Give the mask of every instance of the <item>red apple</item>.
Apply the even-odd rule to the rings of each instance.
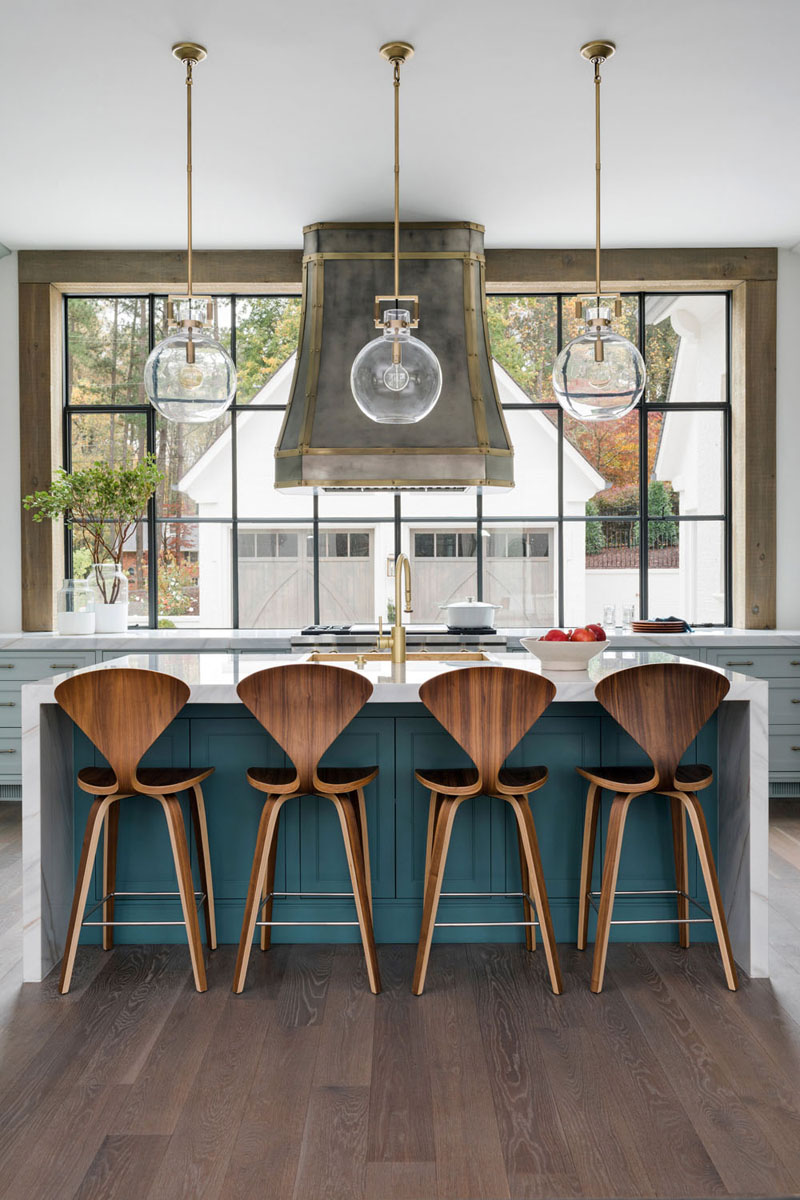
[[[570,636],[560,629],[552,629],[538,640],[549,641],[568,641]]]
[[[592,632],[587,628],[576,628],[572,633],[569,640],[576,642],[592,642],[597,640]]]
[[[606,641],[606,636],[605,631],[601,625],[595,623],[587,624],[586,629],[592,633],[597,641]]]

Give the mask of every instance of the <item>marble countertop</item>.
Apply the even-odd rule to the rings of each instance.
[[[292,638],[298,637],[298,630],[209,630],[188,628],[184,629],[133,629],[121,634],[99,634],[83,636],[64,636],[46,632],[36,633],[8,632],[0,633],[0,652],[31,651],[140,651],[144,650],[183,651],[235,651],[262,652],[268,649],[289,650]],[[747,630],[728,628],[711,628],[680,634],[610,634],[609,641],[611,648],[623,648],[628,645],[660,647],[721,646],[729,648],[761,646],[765,648],[800,647],[800,630]],[[517,629],[497,630],[514,642],[524,637],[541,635],[545,629]],[[415,630],[412,625],[407,627],[412,636]],[[356,633],[361,626],[352,627]]]
[[[23,685],[23,726],[28,705],[54,703],[54,688],[64,679],[87,670],[113,670],[122,667],[158,670],[184,680],[191,688],[190,703],[219,704],[240,703],[235,688],[241,679],[254,672],[272,666],[307,661],[308,653],[248,655],[245,660],[234,654],[216,653],[147,653],[127,654],[101,664]],[[528,654],[487,652],[486,666],[501,665],[547,675],[557,686],[555,702],[585,702],[594,700],[594,686],[602,677],[619,670],[654,662],[673,661],[697,664],[664,651],[609,649],[590,661],[588,670],[544,672],[538,659]],[[370,703],[411,703],[419,701],[419,686],[435,674],[465,666],[476,666],[474,662],[410,662],[397,666],[389,662],[369,661],[361,669],[354,663],[343,662],[341,666],[362,672],[375,685]],[[767,695],[768,683],[733,671],[719,669],[732,683],[727,700],[748,700]]]

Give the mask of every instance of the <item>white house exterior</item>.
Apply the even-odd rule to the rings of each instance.
[[[557,513],[557,428],[544,412],[538,411],[504,369],[494,363],[501,402],[527,404],[527,409],[505,414],[515,451],[515,489],[484,493],[484,598],[500,605],[496,620],[499,626],[551,625],[556,619],[554,599],[558,548],[554,519],[510,526],[509,517]],[[259,517],[257,524],[240,525],[239,562],[240,624],[251,627],[296,627],[312,621],[311,497],[273,488],[273,453],[283,413],[241,411],[237,420],[238,510],[240,518]],[[392,493],[344,491],[319,495],[320,518],[336,517],[335,523],[324,522],[320,559],[320,618],[325,623],[371,622],[386,611],[395,587],[386,570],[394,556],[393,497]],[[403,546],[413,564],[416,623],[440,622],[439,604],[475,593],[474,491],[403,492]],[[231,526],[199,524],[199,623],[209,627],[230,624]],[[199,517],[226,516],[230,510],[230,433],[227,429],[182,479],[178,488],[196,501]],[[606,483],[575,448],[564,441],[564,510],[566,515],[584,516],[586,502]],[[585,534],[583,524],[566,523],[564,537],[565,589],[572,607],[585,614]],[[286,404],[295,363],[292,355],[254,399],[253,404]]]

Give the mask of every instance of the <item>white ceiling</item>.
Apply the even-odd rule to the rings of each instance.
[[[184,241],[184,95],[182,67],[170,55],[171,43],[188,38],[208,45],[209,57],[195,72],[195,244],[199,247],[298,247],[303,224],[318,220],[387,219],[391,216],[391,68],[376,54],[379,44],[396,36],[414,42],[418,53],[402,73],[402,213],[406,219],[468,219],[485,223],[489,246],[580,246],[593,240],[593,132],[591,67],[577,54],[580,43],[600,35],[617,41],[618,54],[604,69],[604,239],[608,245],[796,245],[800,240],[800,156],[798,152],[800,0],[491,0],[283,0],[15,0],[4,0],[0,57],[0,241],[14,248],[173,247]]]

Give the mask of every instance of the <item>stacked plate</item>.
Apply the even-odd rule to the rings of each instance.
[[[684,621],[680,620],[671,621],[667,620],[635,620],[631,622],[631,630],[636,633],[681,633],[686,631],[686,625]]]

